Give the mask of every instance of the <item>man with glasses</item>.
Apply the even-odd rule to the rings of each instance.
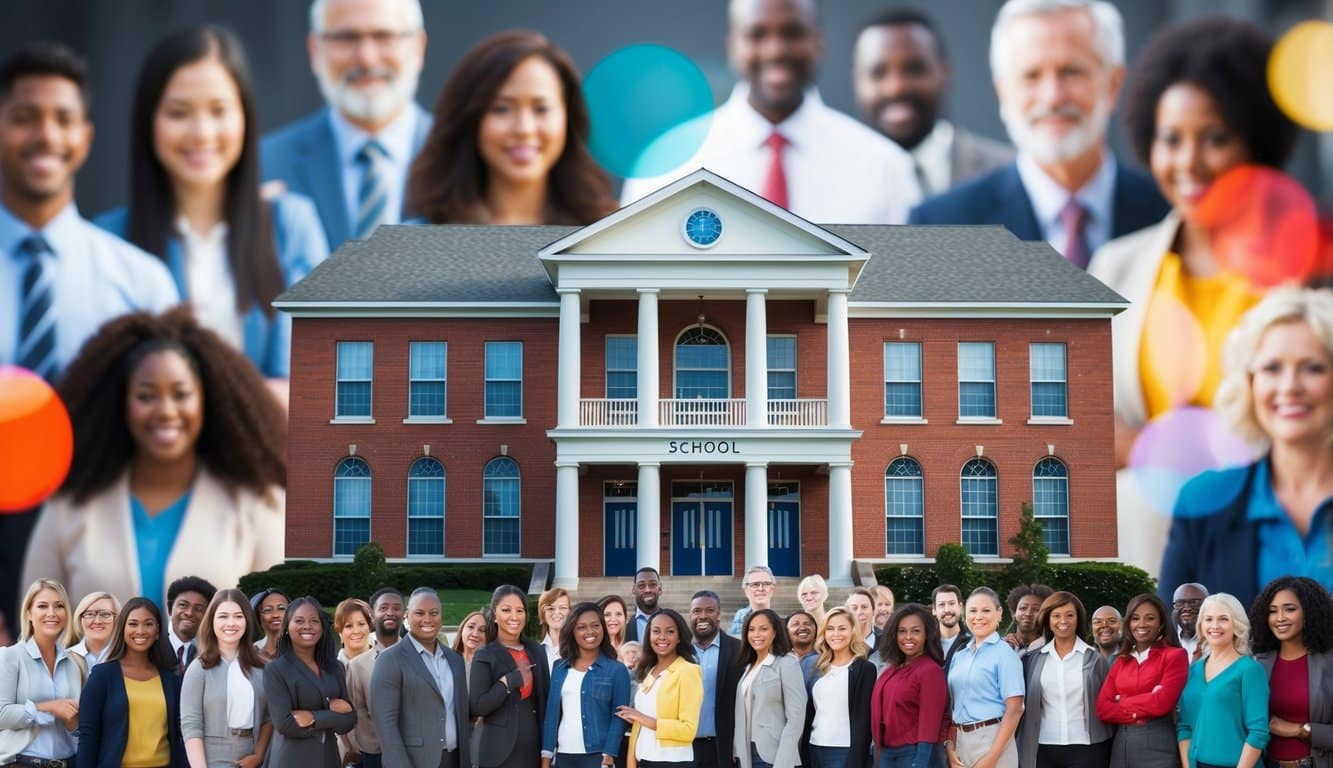
[[[280,181],[287,190],[311,197],[317,207],[331,251],[348,239],[368,237],[377,225],[401,222],[403,193],[409,167],[424,141],[432,121],[430,114],[413,102],[424,57],[426,41],[420,0],[314,0],[310,9],[310,30],[306,43],[312,68],[328,107],[265,137],[260,150],[265,181]]]
[[[747,571],[742,584],[742,588],[748,600],[748,605],[741,608],[734,614],[729,633],[734,636],[740,637],[745,619],[752,611],[770,608],[775,588],[775,578],[771,570],[766,566],[751,566]]]
[[[207,607],[217,590],[211,583],[197,576],[188,576],[172,582],[168,588],[168,601],[170,621],[168,636],[178,663],[178,673],[182,675],[197,653],[196,637]]]
[[[1198,583],[1186,583],[1179,586],[1173,593],[1172,612],[1172,620],[1177,630],[1181,646],[1189,653],[1191,661],[1197,660],[1201,654],[1201,647],[1197,633],[1198,614],[1203,601],[1209,594],[1207,588]]]

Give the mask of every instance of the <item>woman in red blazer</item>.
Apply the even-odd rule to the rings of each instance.
[[[1118,725],[1112,746],[1110,768],[1178,768],[1180,762],[1172,716],[1188,676],[1189,659],[1168,619],[1169,613],[1161,598],[1151,594],[1141,594],[1130,600],[1125,613],[1126,629],[1118,652],[1097,698],[1096,715],[1103,723]]]

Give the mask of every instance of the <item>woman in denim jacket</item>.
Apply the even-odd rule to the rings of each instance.
[[[630,678],[627,668],[617,661],[601,609],[596,603],[584,602],[575,607],[561,629],[559,637],[559,656],[552,673],[549,703],[546,708],[542,733],[542,768],[549,768],[554,757],[563,768],[604,768],[613,765],[622,743],[626,722],[614,714],[618,707],[630,704]]]

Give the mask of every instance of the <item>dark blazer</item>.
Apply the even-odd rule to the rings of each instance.
[[[638,637],[638,624],[637,620],[638,614],[627,617],[627,625],[625,631],[625,640],[630,641],[645,642],[645,638]],[[648,615],[650,621],[653,614]]]
[[[472,716],[484,718],[471,750],[476,756],[476,765],[482,768],[493,768],[504,763],[515,748],[519,732],[516,718],[527,715],[521,713],[520,708],[527,708],[520,697],[521,675],[509,651],[499,641],[494,641],[477,650],[473,658],[468,688],[470,692],[470,709]],[[546,651],[542,645],[530,640],[523,640],[523,648],[532,662],[533,694],[538,743],[521,746],[540,751],[539,735],[546,705],[550,682]],[[501,683],[508,679],[509,689]]]
[[[1022,183],[1016,163],[1010,163],[1000,169],[926,200],[912,210],[909,216],[908,224],[1002,224],[1021,240],[1040,241],[1044,238],[1030,199]],[[1115,238],[1144,228],[1161,220],[1170,209],[1151,178],[1142,172],[1116,161],[1112,209],[1111,237]]]
[[[270,747],[269,765],[298,768],[339,768],[341,761],[335,733],[344,734],[352,731],[356,722],[355,712],[337,713],[329,708],[330,699],[341,698],[350,704],[341,663],[317,677],[306,664],[289,651],[268,663],[265,668],[264,683],[271,718],[276,732]],[[292,714],[296,710],[312,711],[315,720],[312,727],[304,728],[297,724]]]
[[[870,768],[871,731],[870,726],[872,697],[878,671],[873,662],[858,656],[852,662],[848,671],[848,713],[850,720],[850,748],[844,768]],[[819,678],[816,666],[817,656],[809,656],[802,663],[807,684],[811,693],[808,698],[804,726],[799,746],[802,765],[807,766],[812,765],[809,742],[815,713],[813,685]]]
[[[739,640],[720,630],[716,642],[720,643],[716,687],[714,694],[714,721],[716,732],[716,739],[714,743],[717,753],[717,766],[730,766],[732,762],[733,742],[735,726],[735,703],[738,684],[744,669],[739,664],[741,645]]]
[[[954,186],[984,175],[1011,162],[1015,154],[1014,149],[1010,146],[971,132],[954,123],[954,138],[949,152],[950,162],[950,185]]]
[[[1041,676],[1045,665],[1052,654],[1034,650],[1024,658],[1025,692],[1025,708],[1017,734],[1017,743],[1020,768],[1036,768],[1040,723],[1043,712]],[[1083,712],[1092,745],[1103,742],[1113,737],[1112,728],[1098,719],[1096,712],[1096,700],[1109,669],[1109,663],[1093,644],[1084,654],[1082,660],[1083,684]]]
[[[438,768],[446,744],[445,719],[446,711],[442,694],[410,638],[404,638],[393,646],[382,651],[375,661],[371,685],[370,707],[380,742],[382,759],[385,765],[408,768]],[[461,755],[467,755],[471,730],[467,684],[462,656],[440,643],[452,677],[452,706],[457,735],[456,747]],[[465,765],[467,761],[460,759],[458,764]]]
[[[335,250],[352,235],[343,182],[343,176],[330,110],[326,108],[263,137],[261,144],[262,177],[265,181],[281,180],[288,190],[309,197],[314,203],[324,230],[329,251]],[[414,110],[417,118],[412,150],[414,157],[424,142],[433,120],[431,115],[414,102],[408,108]]]
[[[1309,653],[1308,658],[1308,668],[1310,696],[1311,751],[1315,768],[1333,768],[1333,653]],[[1267,673],[1271,677],[1275,661],[1276,653],[1270,652],[1255,656]]]
[[[1159,594],[1169,606],[1176,588],[1182,583],[1197,582],[1206,586],[1210,593],[1225,592],[1232,594],[1245,606],[1252,605],[1258,593],[1258,563],[1259,525],[1247,518],[1249,493],[1258,463],[1243,467],[1205,472],[1187,482],[1178,497],[1159,576]]]
[[[117,768],[121,765],[128,738],[128,725],[131,714],[120,660],[100,663],[92,669],[82,691],[79,703],[79,715],[77,763],[88,768]],[[172,670],[161,670],[159,675],[166,704],[168,741],[170,746],[172,768],[185,768],[187,761],[180,729],[180,712],[179,708],[181,680]]]

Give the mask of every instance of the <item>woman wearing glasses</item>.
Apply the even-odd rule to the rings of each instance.
[[[74,637],[77,642],[69,648],[69,652],[79,656],[84,660],[86,667],[90,669],[103,659],[109,647],[116,619],[120,610],[120,602],[108,592],[97,591],[86,595],[79,603],[75,611],[76,622],[73,627]]]

